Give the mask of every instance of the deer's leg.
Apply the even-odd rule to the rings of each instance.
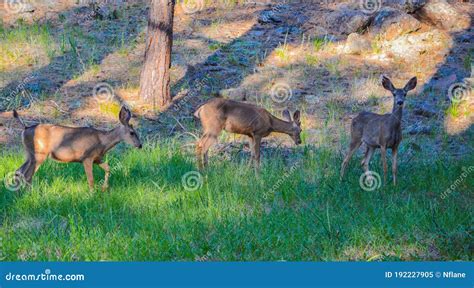
[[[383,166],[384,176],[384,183],[386,183],[387,174],[387,170],[386,153],[386,148],[385,146],[381,146],[381,158]]]
[[[397,161],[398,147],[393,147],[392,150],[392,168],[393,180],[393,184],[396,185],[397,179]]]
[[[198,165],[200,169],[207,166],[208,164],[208,152],[211,146],[217,142],[217,136],[210,134],[205,133],[201,139],[198,143],[196,150],[197,151],[196,153],[198,157]],[[204,163],[202,162],[202,158],[204,158]]]
[[[16,170],[16,173],[20,173],[24,175],[26,170],[27,170],[27,168],[31,165],[31,161],[29,157],[28,157],[24,163]]]
[[[99,166],[100,167],[105,171],[104,182],[102,187],[102,191],[103,191],[107,190],[108,186],[109,177],[110,173],[110,168],[108,164],[106,163],[100,163]]]
[[[19,180],[14,180],[20,182],[14,182],[15,186],[21,186],[24,182],[29,185],[31,185],[34,172],[34,160],[30,159],[27,159],[23,165],[18,169],[16,170],[15,175],[15,177]]]
[[[32,157],[28,157],[26,161],[23,163],[21,167],[17,169],[15,174],[19,176],[20,177],[24,177],[27,183],[31,184],[31,180],[34,172],[34,161]],[[30,176],[28,181],[27,175]]]
[[[202,169],[203,167],[202,160],[203,155],[202,154],[202,143],[204,138],[201,138],[196,144],[196,157],[199,169]]]
[[[256,167],[257,170],[260,166],[260,150],[261,142],[261,138],[262,137],[256,136],[254,138],[254,159]]]
[[[210,147],[216,143],[217,141],[217,137],[212,135],[210,135],[207,139],[205,143],[203,148],[204,156],[204,166],[207,166],[208,164],[208,154]]]
[[[253,136],[249,136],[249,142],[251,157],[249,163],[249,165],[252,165],[254,161],[255,157],[255,138]]]
[[[34,172],[36,173],[43,162],[47,159],[47,155],[43,154],[35,154],[35,167]]]
[[[89,186],[89,187],[92,191],[94,187],[93,168],[93,160],[89,159],[85,159],[83,162],[84,169],[86,174]]]
[[[41,154],[35,154],[29,158],[29,164],[26,168],[22,173],[25,178],[26,182],[31,185],[33,176],[38,170],[42,163],[47,159],[47,155]]]
[[[364,157],[361,162],[362,167],[365,163],[365,161],[369,152],[369,145],[368,147],[367,145],[366,150],[364,154]]]
[[[39,154],[29,155],[28,158],[27,162],[20,167],[19,171],[23,176],[28,184],[32,184],[32,179],[34,175],[37,171],[41,165],[46,159],[47,155],[37,153]]]
[[[375,148],[371,147],[368,146],[367,149],[365,156],[365,157],[362,163],[363,163],[364,170],[365,172],[369,171],[369,165],[371,158],[372,157],[375,150]]]
[[[360,146],[362,143],[359,141],[351,141],[350,148],[348,153],[343,162],[341,166],[340,179],[341,180],[343,179],[345,171],[349,162],[351,158],[355,152]]]

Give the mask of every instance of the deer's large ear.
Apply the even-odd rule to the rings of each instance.
[[[392,83],[390,79],[384,75],[382,75],[382,85],[385,89],[391,91],[392,93],[395,89],[395,88]]]
[[[129,121],[131,118],[131,113],[127,108],[123,106],[120,111],[119,115],[119,119],[122,124],[125,125],[129,125]]]
[[[301,124],[300,118],[300,114],[301,114],[299,110],[298,109],[295,113],[294,111],[293,120],[294,122],[299,125],[300,124]]]
[[[282,113],[284,119],[288,121],[289,122],[293,121],[291,119],[291,115],[288,109],[285,109]]]
[[[407,92],[414,89],[417,85],[417,77],[413,77],[413,78],[409,80],[409,82],[405,85],[404,90]]]

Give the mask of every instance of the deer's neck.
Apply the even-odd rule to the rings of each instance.
[[[274,116],[273,115],[271,119],[272,129],[273,131],[278,133],[282,133],[290,135],[293,129],[293,125],[291,122],[287,122],[283,120],[279,119]]]
[[[105,136],[103,140],[103,145],[105,146],[105,150],[104,153],[105,153],[122,141],[121,136],[120,127],[117,127],[112,130],[105,133]]]
[[[402,118],[403,114],[403,106],[396,105],[395,102],[392,111],[392,117],[396,122],[401,123]]]

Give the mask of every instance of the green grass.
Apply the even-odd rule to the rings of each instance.
[[[282,61],[285,62],[289,61],[290,58],[289,53],[288,45],[286,44],[280,44],[280,46],[275,49],[275,53],[278,58]]]
[[[308,65],[315,66],[319,64],[319,58],[317,56],[309,54],[307,54],[305,58],[306,62]]]
[[[81,164],[63,164],[47,161],[36,174],[32,188],[15,193],[0,187],[2,253],[5,260],[192,260],[200,259],[217,260],[433,260],[472,260],[471,211],[473,179],[472,175],[466,178],[444,200],[439,197],[462,174],[462,167],[470,167],[474,159],[473,155],[457,160],[436,159],[417,153],[407,162],[409,151],[402,145],[399,169],[399,186],[388,184],[373,192],[363,191],[359,185],[359,159],[354,158],[344,182],[338,180],[342,155],[328,148],[301,147],[288,151],[267,148],[263,150],[262,168],[259,177],[247,166],[248,155],[235,150],[228,161],[223,154],[211,157],[210,168],[202,174],[203,186],[195,191],[187,191],[182,184],[182,176],[188,172],[196,170],[193,155],[178,150],[182,143],[169,140],[147,145],[143,151],[121,145],[107,157],[112,169],[110,188],[106,193],[88,190],[84,173]],[[2,150],[0,157],[0,178],[16,169],[23,161],[22,153]],[[380,160],[376,156],[371,167],[380,173]],[[104,175],[98,167],[95,171],[97,183]]]
[[[461,103],[451,103],[451,104],[446,111],[446,114],[454,118],[456,118],[460,116],[461,115],[460,104]]]
[[[44,51],[47,56],[51,59],[55,57],[57,52],[57,48],[54,41],[51,30],[51,26],[49,23],[29,25],[20,21],[13,27],[8,27],[0,26],[0,52],[0,72],[5,71],[11,66],[15,64],[32,64],[38,61],[40,51]]]
[[[327,43],[327,39],[324,37],[322,38],[317,38],[313,40],[313,47],[316,52],[322,49]]]

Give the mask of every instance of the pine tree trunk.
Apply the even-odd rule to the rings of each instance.
[[[149,18],[145,52],[145,62],[141,73],[140,84],[140,94],[141,98],[152,104],[154,107],[158,106],[162,107],[171,102],[170,77],[171,58],[173,34],[173,18],[174,14],[175,0],[152,0]]]

